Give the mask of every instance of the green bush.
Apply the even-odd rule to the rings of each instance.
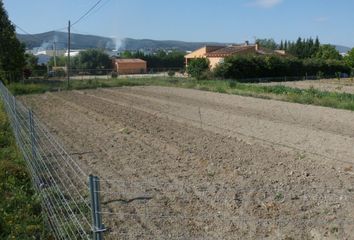
[[[192,59],[188,64],[187,69],[187,73],[192,77],[197,79],[198,80],[207,79],[209,70],[209,60],[205,58],[194,58],[196,59]]]
[[[39,84],[31,83],[27,84],[21,83],[13,83],[8,85],[9,90],[15,95],[34,94],[43,93],[49,90],[49,87],[44,84]]]

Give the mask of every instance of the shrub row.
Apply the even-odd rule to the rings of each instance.
[[[275,56],[267,56],[252,55],[248,56],[234,56],[225,58],[224,62],[218,65],[214,70],[215,77],[226,79],[235,79],[256,78],[294,76],[313,76],[320,75],[321,77],[330,76],[336,76],[340,73],[349,75],[351,72],[351,68],[341,61],[337,60],[309,59],[302,60],[295,58],[287,58]]]

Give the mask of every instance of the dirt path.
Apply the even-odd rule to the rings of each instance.
[[[191,90],[159,87],[135,87],[54,93],[22,98],[63,142],[70,151],[84,153],[76,159],[87,173],[94,173],[106,179],[115,179],[103,183],[103,198],[106,224],[112,228],[107,237],[113,239],[224,239],[352,239],[354,235],[354,173],[352,168],[354,163],[354,113],[340,110]]]

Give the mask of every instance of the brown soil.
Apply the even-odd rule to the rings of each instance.
[[[22,97],[22,101],[31,106],[44,123],[59,137],[69,151],[82,152],[76,159],[85,172],[98,175],[102,179],[112,179],[102,182],[104,222],[111,230],[105,234],[107,239],[354,239],[354,147],[354,112],[341,110],[192,90],[160,87],[135,87],[52,93]]]

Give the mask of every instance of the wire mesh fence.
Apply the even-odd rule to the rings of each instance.
[[[189,79],[190,76],[187,72],[185,68],[170,67],[168,68],[148,68],[142,73],[123,74],[119,73],[114,69],[86,69],[74,68],[70,69],[70,81],[87,81],[121,79],[134,79],[175,77],[182,79]],[[57,83],[62,83],[68,80],[68,75],[66,67],[58,67],[51,70],[33,70],[27,74],[23,72],[0,71],[0,75],[9,82],[38,83],[44,82]],[[273,82],[275,83],[299,81],[311,80],[332,79],[340,80],[347,78],[353,79],[349,75],[343,74],[313,75],[274,76],[272,77],[267,76],[261,77],[242,78],[232,79],[210,74],[209,79],[228,81],[232,83],[236,82],[245,83],[269,83]]]
[[[12,95],[4,85],[0,81],[0,94],[11,124],[16,140],[17,145],[22,153],[31,176],[34,187],[41,199],[41,205],[47,221],[56,239],[92,239],[92,226],[91,217],[92,211],[89,187],[87,181],[89,177],[75,162],[58,141],[39,120],[30,109],[27,108]]]
[[[114,69],[84,69],[74,68],[70,69],[70,78],[73,80],[102,79],[121,78],[138,78],[161,77],[167,77],[171,76],[182,77],[187,77],[187,75],[184,68],[168,67],[170,68],[147,68],[146,71],[141,72],[123,73],[119,73]],[[36,80],[64,81],[68,78],[68,73],[66,67],[58,67],[51,70],[30,70],[22,72],[1,71],[0,74],[3,78],[10,82],[22,81],[25,82]]]

